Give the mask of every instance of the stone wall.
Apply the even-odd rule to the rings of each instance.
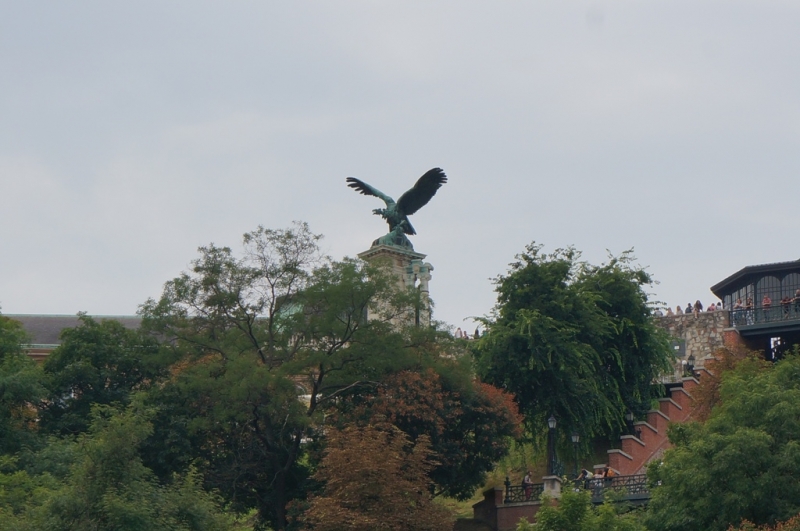
[[[696,366],[701,367],[705,358],[710,357],[713,352],[725,345],[725,330],[729,328],[729,312],[724,311],[704,312],[696,314],[656,317],[656,323],[667,331],[671,337],[683,341],[685,345],[685,353],[678,361],[685,360],[689,355],[693,355],[696,361]]]

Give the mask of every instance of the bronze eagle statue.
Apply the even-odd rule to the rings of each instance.
[[[382,217],[386,220],[390,228],[390,233],[399,232],[412,235],[416,233],[408,218],[429,202],[443,184],[447,182],[447,178],[443,170],[439,168],[433,168],[420,177],[412,188],[403,194],[397,201],[373,187],[354,177],[346,177],[347,185],[364,195],[378,197],[386,203],[386,209],[374,209],[373,213]]]

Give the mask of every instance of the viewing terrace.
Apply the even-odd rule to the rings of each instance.
[[[744,268],[711,287],[711,291],[723,301],[724,309],[729,310],[730,324],[751,348],[764,351],[767,359],[777,359],[794,344],[800,344],[800,260],[795,261],[749,266]]]

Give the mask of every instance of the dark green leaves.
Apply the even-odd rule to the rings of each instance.
[[[515,394],[526,419],[529,432],[534,436],[541,436],[546,429],[546,420],[552,413],[559,421],[559,432],[566,434],[576,431],[585,438],[618,433],[627,409],[639,413],[647,410],[654,392],[652,384],[658,373],[668,365],[669,351],[664,335],[653,325],[644,287],[651,281],[646,273],[632,264],[633,259],[628,252],[600,266],[579,262],[579,253],[571,248],[544,255],[540,246],[532,244],[511,264],[509,273],[496,279],[498,302],[492,317],[486,320],[488,334],[477,344],[476,355],[480,371],[488,381]]]

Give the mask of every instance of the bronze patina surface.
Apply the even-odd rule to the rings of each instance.
[[[406,236],[417,234],[408,218],[429,202],[443,184],[448,181],[443,169],[433,168],[420,177],[412,188],[403,194],[397,201],[375,188],[354,177],[350,177],[346,179],[348,186],[365,195],[378,197],[385,202],[386,208],[373,210],[374,214],[383,217],[389,225],[389,233],[374,241],[372,246],[381,245],[390,245],[410,249],[414,248]]]

